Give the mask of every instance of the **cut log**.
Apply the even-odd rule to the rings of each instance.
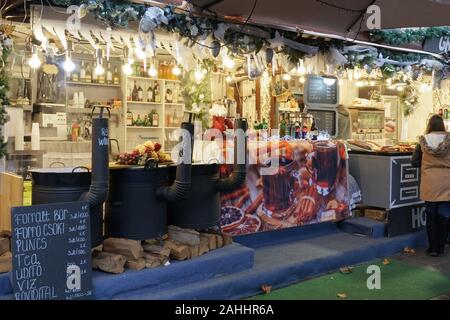
[[[192,246],[198,245],[200,242],[200,233],[192,229],[186,229],[180,228],[172,225],[168,227],[168,231],[169,239],[175,240],[176,241],[182,244],[184,244]]]
[[[206,237],[200,237],[199,251],[198,254],[201,255],[202,255],[209,252],[209,239]]]
[[[12,271],[12,255],[10,251],[4,253],[0,257],[0,273],[8,272]]]
[[[137,259],[143,257],[143,249],[140,242],[141,241],[128,239],[118,238],[107,238],[103,243],[103,251],[106,252],[114,253],[122,255],[130,259]]]
[[[146,266],[146,262],[144,258],[138,258],[140,259],[136,259],[128,260],[125,265],[129,269],[138,271],[144,269]]]
[[[151,244],[143,244],[143,248],[145,252],[157,254],[164,256],[169,257],[170,253],[170,248],[166,246],[163,246]]]
[[[10,240],[7,238],[0,238],[0,256],[5,253],[9,251],[10,251]]]
[[[223,244],[223,246],[226,246],[232,244],[233,240],[231,235],[226,234],[222,234]]]
[[[102,270],[102,271],[116,274],[124,272],[124,267],[126,262],[126,258],[123,255],[106,252],[94,251],[92,258],[92,268]]]
[[[144,253],[145,263],[145,267],[148,268],[154,268],[158,267],[162,265],[169,260],[168,259],[168,258],[156,254]]]
[[[190,255],[190,251],[189,246],[182,244],[177,243],[177,242],[170,239],[169,239],[165,242],[165,246],[166,246],[171,249],[170,250],[170,257],[177,260],[182,260],[189,259]]]
[[[214,250],[217,248],[217,244],[216,237],[214,234],[205,233],[201,233],[200,236],[200,241],[201,241],[203,237],[203,239],[207,239],[208,243],[209,250]]]
[[[194,245],[196,246],[189,246],[190,257],[191,259],[199,256],[199,245]]]

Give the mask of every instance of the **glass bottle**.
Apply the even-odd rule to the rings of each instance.
[[[105,83],[105,72],[101,73],[103,74],[98,75],[98,83],[103,84]]]
[[[133,126],[134,121],[133,117],[133,113],[131,111],[127,111],[127,126]]]
[[[97,73],[96,73],[94,69],[92,69],[92,81],[93,83],[97,83],[99,82]]]
[[[158,81],[155,82],[154,91],[154,96],[155,102],[160,103],[161,101],[161,96],[160,89]]]
[[[136,122],[135,120],[134,126],[143,126],[143,122],[141,118],[140,119],[140,114],[138,114],[137,117]]]
[[[138,89],[136,79],[134,82],[134,86],[132,92],[132,101],[138,101]]]
[[[107,64],[106,77],[106,83],[108,84],[112,84],[113,82],[113,77],[111,69],[111,67],[110,63]]]
[[[145,114],[143,122],[143,126],[147,127],[151,126],[151,123],[147,114],[146,116]]]
[[[114,67],[113,80],[113,84],[115,85],[119,85],[120,83],[120,76],[118,71],[118,67],[116,66]]]
[[[147,91],[147,102],[154,102],[154,88],[152,84],[153,83],[150,83],[148,88]]]
[[[159,125],[159,114],[155,111],[157,110],[152,110],[151,119],[151,126],[154,127],[158,127]]]
[[[75,63],[75,68],[71,73],[71,81],[74,82],[79,82],[79,73],[78,73],[76,64]]]
[[[79,81],[82,82],[86,82],[86,71],[84,63],[84,61],[82,61],[81,64],[79,76]]]
[[[92,69],[89,63],[86,63],[85,78],[85,82],[90,83],[92,83]]]
[[[138,100],[136,101],[143,101],[143,90],[141,86],[139,86],[138,91]]]

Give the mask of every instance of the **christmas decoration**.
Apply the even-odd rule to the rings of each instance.
[[[391,29],[385,30],[374,30],[370,33],[371,41],[383,43],[393,45],[400,45],[421,42],[427,38],[438,38],[442,36],[450,36],[450,26],[444,26],[442,27],[416,28]]]
[[[8,116],[6,110],[9,105],[9,100],[7,96],[7,92],[9,88],[8,78],[6,74],[6,62],[12,46],[12,41],[9,35],[8,31],[4,26],[0,26],[0,127],[4,126],[8,120]],[[4,141],[4,137],[1,135],[3,131],[0,128],[0,159],[6,156],[6,147],[7,143]]]

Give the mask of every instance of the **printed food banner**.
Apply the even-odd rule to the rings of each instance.
[[[221,215],[220,220],[222,231],[231,235],[239,235],[285,228],[334,220],[340,220],[350,215],[349,205],[350,201],[348,193],[348,171],[347,167],[348,155],[345,145],[339,142],[325,141],[282,141],[278,142],[254,142],[248,144],[249,160],[246,182],[241,188],[232,192],[221,194]],[[232,170],[232,166],[222,166],[222,175],[228,175]]]

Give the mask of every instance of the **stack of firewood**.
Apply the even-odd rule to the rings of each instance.
[[[169,264],[170,259],[179,260],[191,259],[199,256],[232,243],[232,238],[230,236],[215,232],[199,232],[192,229],[184,229],[174,226],[169,226],[168,230],[168,234],[160,239],[152,239],[143,241],[119,238],[108,238],[104,241],[102,246],[94,249],[92,256],[92,268],[115,274],[124,272],[126,268],[134,270],[140,270],[146,268],[155,268]]]
[[[11,233],[8,231],[1,231],[0,234],[0,273],[8,272],[12,270],[12,263],[11,242]]]

